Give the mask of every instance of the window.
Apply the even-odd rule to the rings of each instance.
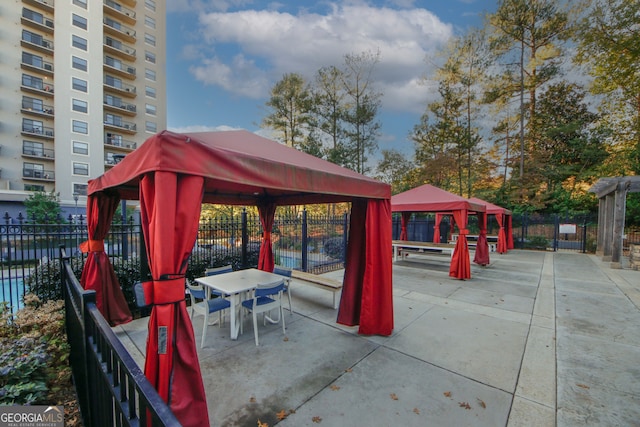
[[[82,29],[86,30],[87,28],[87,19],[78,15],[74,14],[72,14],[72,25],[73,25]]]
[[[41,35],[31,32],[27,30],[22,30],[22,40],[26,42],[45,47],[51,49],[52,47],[49,41],[44,40],[44,39]]]
[[[34,67],[41,68],[43,67],[43,58],[40,56],[25,52],[22,52],[22,63],[34,66]]]
[[[72,120],[72,128],[73,132],[84,134],[88,134],[88,123],[86,122],[81,121],[77,120]]]
[[[23,165],[23,177],[37,178],[41,178],[50,179],[50,173],[45,173],[43,164],[38,164],[25,162]]]
[[[105,82],[106,84],[115,88],[122,89],[123,87],[122,80],[118,78],[109,75],[105,75]]]
[[[76,141],[73,141],[73,143],[72,150],[74,154],[88,155],[89,147],[88,143]]]
[[[23,118],[22,123],[22,129],[24,132],[37,134],[42,135],[44,132],[44,126],[42,121],[27,119]]]
[[[87,192],[88,186],[87,184],[73,183],[73,193],[76,193],[81,196],[87,196]]]
[[[85,163],[73,162],[73,174],[76,175],[81,175],[88,176],[89,174],[89,168],[88,164]]]
[[[22,101],[22,109],[39,112],[44,112],[44,104],[42,100],[34,98],[23,96]]]
[[[157,10],[156,9],[156,4],[154,0],[145,0],[145,7],[150,10],[153,11]]]
[[[146,121],[145,123],[145,127],[146,131],[155,133],[156,131],[157,133],[157,124],[154,122],[150,121]]]
[[[145,69],[145,75],[146,79],[156,82],[156,72],[153,70],[149,69]]]
[[[156,46],[156,37],[150,34],[145,33],[145,43],[152,46]]]
[[[107,132],[106,134],[105,143],[115,146],[122,146],[123,144],[123,139],[122,135],[118,135],[113,133]]]
[[[154,18],[147,16],[145,16],[145,25],[150,28],[155,29],[156,27],[156,22]]]
[[[43,192],[46,190],[45,189],[44,185],[25,184],[24,186],[24,190],[27,191],[39,192]]]
[[[146,104],[146,113],[150,115],[156,115],[156,106],[151,104]]]
[[[72,107],[73,111],[79,111],[77,112],[87,113],[88,111],[88,102],[77,99],[73,99],[72,102]]]
[[[87,82],[84,80],[77,78],[73,77],[72,80],[72,88],[79,91],[87,93]]]
[[[148,97],[152,98],[156,98],[156,92],[155,88],[148,86],[145,87],[145,92]]]
[[[23,154],[27,155],[43,157],[44,155],[44,146],[42,143],[31,141],[23,140]]]
[[[87,50],[87,40],[83,38],[76,35],[72,35],[72,46],[85,51]]]
[[[73,4],[74,4],[84,9],[87,9],[87,0],[73,0]]]
[[[156,56],[154,53],[147,51],[145,51],[145,60],[148,62],[156,64]]]
[[[87,71],[88,66],[87,65],[87,60],[74,56],[72,56],[72,67],[79,70],[83,71]]]

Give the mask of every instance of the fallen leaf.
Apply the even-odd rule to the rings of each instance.
[[[340,389],[340,386],[335,385],[331,385],[330,388],[332,390],[336,391]]]
[[[276,414],[277,419],[280,421],[285,419],[288,415],[288,414],[284,409],[282,410]]]
[[[295,409],[291,409],[290,408],[289,413],[292,414],[296,413]]]
[[[270,426],[266,423],[263,423],[259,420],[258,419],[257,426],[260,427],[268,427]]]
[[[320,423],[322,420],[322,418],[318,416],[314,416],[312,419],[313,422],[316,423]]]
[[[285,336],[283,339],[284,342],[288,342],[289,341],[288,337]]]
[[[398,400],[398,398],[396,394],[395,393],[391,393],[390,396],[392,400]]]
[[[450,398],[451,397],[451,393],[452,392],[448,391],[443,393],[444,395],[445,396]]]
[[[577,383],[576,385],[579,387],[580,387],[584,389],[590,389],[590,387],[588,385],[582,384]]]
[[[344,370],[346,371],[344,372],[352,372],[352,368],[348,368]]]
[[[460,407],[464,408],[468,410],[472,409],[471,408],[470,404],[467,402],[458,402]]]
[[[250,397],[249,401],[250,403],[254,403],[256,402],[256,398],[253,396],[251,397]]]
[[[420,414],[420,410],[418,408],[414,408],[413,411],[414,413],[419,414]]]
[[[477,397],[477,401],[480,406],[484,409],[486,409],[486,405],[484,401],[478,398]]]

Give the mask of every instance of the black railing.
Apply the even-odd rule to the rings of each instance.
[[[62,286],[65,302],[65,322],[68,341],[70,345],[70,363],[84,425],[88,427],[99,426],[179,426],[180,424],[170,409],[160,397],[97,309],[95,298],[95,291],[86,291],[82,289],[70,265],[70,258],[62,246],[59,254]]]

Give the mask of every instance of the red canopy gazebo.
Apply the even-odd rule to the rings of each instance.
[[[209,425],[207,406],[196,350],[193,331],[184,300],[185,274],[190,254],[196,239],[201,203],[257,205],[264,231],[258,268],[273,271],[270,233],[276,206],[305,204],[351,202],[351,220],[342,294],[337,321],[346,325],[358,325],[360,334],[391,335],[393,327],[390,186],[247,131],[210,132],[181,134],[164,131],[153,136],[105,174],[89,182],[87,206],[92,206],[96,200],[109,200],[95,210],[96,222],[105,233],[119,199],[140,199],[142,227],[153,281],[144,284],[145,300],[152,303],[146,354],[145,375],[184,426]],[[85,288],[102,289],[101,295],[105,297],[119,292],[119,285],[113,280],[99,281],[104,275],[95,274],[93,282],[85,282]],[[91,235],[87,245],[90,252],[102,252],[101,235]]]
[[[468,200],[478,203],[485,204],[487,211],[486,210],[487,215],[495,215],[499,228],[497,247],[497,252],[502,254],[507,252],[510,249],[514,249],[512,226],[512,212],[507,209],[478,198],[473,197]]]
[[[488,244],[486,240],[486,223],[485,206],[431,185],[426,184],[391,197],[391,212],[402,212],[402,231],[400,240],[406,240],[406,226],[412,212],[433,212],[437,214],[447,214],[452,215],[459,230],[459,235],[451,262],[449,276],[461,279],[467,279],[471,277],[469,254],[466,236],[468,234],[467,225],[468,213],[477,214],[479,218],[480,232],[476,248],[474,262],[486,266],[489,262],[489,255]],[[434,242],[439,240],[439,223],[435,224]]]

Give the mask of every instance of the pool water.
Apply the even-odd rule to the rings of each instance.
[[[23,279],[20,277],[13,277],[10,279],[8,278],[2,279],[3,288],[0,297],[0,301],[4,301],[8,302],[14,312],[20,309],[24,306],[22,298],[24,289],[23,283]]]

